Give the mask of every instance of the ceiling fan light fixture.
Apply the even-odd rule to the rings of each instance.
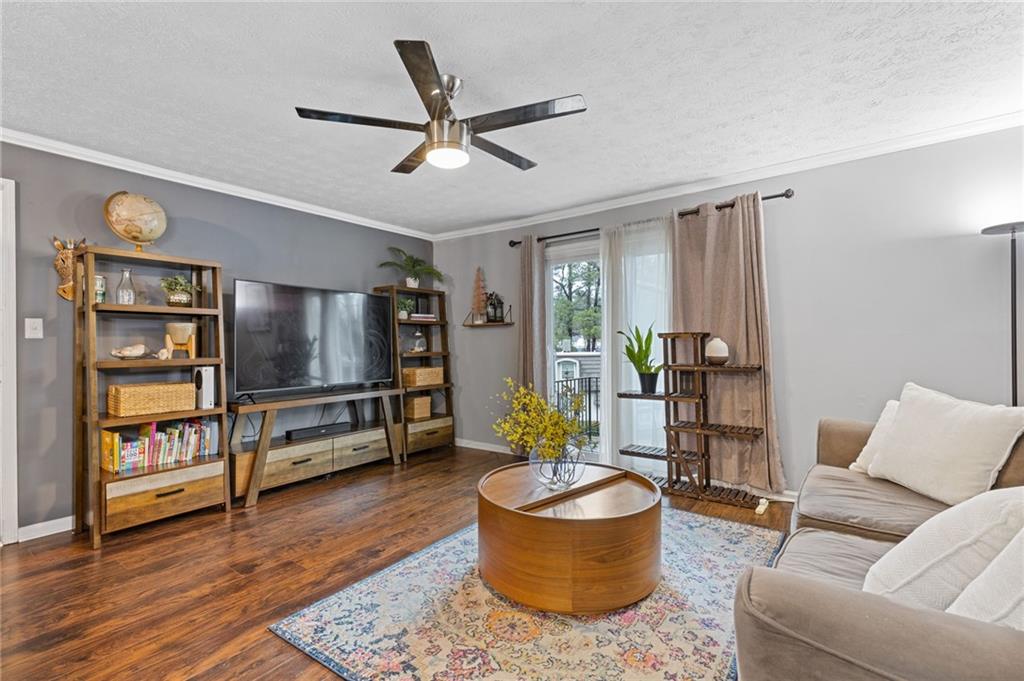
[[[469,155],[466,150],[460,147],[446,147],[442,146],[428,150],[426,154],[426,159],[428,163],[435,167],[443,169],[455,169],[466,165],[469,161]]]
[[[467,123],[443,119],[430,121],[427,125],[426,132],[426,161],[433,166],[444,169],[455,169],[466,165],[469,161],[469,151],[470,132]]]

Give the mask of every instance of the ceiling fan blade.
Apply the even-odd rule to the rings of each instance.
[[[342,123],[347,123],[406,130],[423,133],[425,125],[416,123],[358,115],[296,107],[297,114],[302,118]]]
[[[536,166],[536,163],[482,137],[475,135],[469,140],[473,146],[525,171]]]
[[[391,172],[406,174],[410,173],[417,169],[426,159],[425,154],[426,144],[422,143],[408,155],[397,165],[393,168]]]
[[[582,95],[578,94],[475,116],[464,120],[469,123],[472,133],[483,133],[494,130],[511,127],[586,111],[587,107]]]
[[[449,100],[428,43],[424,41],[395,40],[394,44],[429,115],[431,120],[454,119]]]

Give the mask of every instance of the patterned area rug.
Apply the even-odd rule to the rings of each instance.
[[[663,511],[663,581],[649,597],[630,607],[602,615],[576,617],[534,611],[518,605],[487,588],[476,571],[477,531],[475,524],[271,626],[272,631],[349,681],[564,680],[599,681],[625,679],[676,681],[722,681],[735,677],[732,608],[735,582],[745,566],[769,564],[785,534],[665,507]]]

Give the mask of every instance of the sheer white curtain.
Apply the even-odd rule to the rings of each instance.
[[[623,390],[639,390],[639,380],[635,370],[623,354],[625,340],[617,331],[638,326],[644,331],[653,324],[655,357],[661,362],[661,344],[655,334],[670,330],[670,216],[602,229],[600,244],[602,285],[604,296],[602,315],[602,335],[603,339],[600,436],[602,460],[638,470],[660,472],[664,464],[618,455],[619,448],[627,444],[665,446],[664,405],[658,401],[618,399],[616,395]],[[664,387],[659,381],[659,391]]]

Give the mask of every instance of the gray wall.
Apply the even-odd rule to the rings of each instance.
[[[765,194],[793,187],[796,198],[765,203],[767,265],[778,414],[788,488],[795,489],[813,462],[816,421],[825,415],[875,419],[886,399],[897,397],[903,382],[911,380],[961,397],[995,403],[1010,400],[1008,240],[979,236],[982,226],[1022,217],[1022,128],[1008,130],[720,189],[502,232],[435,243],[435,263],[453,277],[451,303],[454,317],[468,309],[475,266],[483,266],[489,289],[504,293],[515,311],[518,306],[518,253],[506,242],[527,232],[546,235],[646,218],[760,189]],[[490,426],[502,376],[515,376],[516,328],[472,329],[454,327],[453,342],[458,438],[498,444]]]
[[[374,265],[387,257],[386,246],[396,245],[429,259],[432,245],[428,242],[186,186],[7,144],[0,147],[0,176],[17,181],[17,312],[19,320],[18,360],[19,524],[24,526],[72,514],[72,305],[55,295],[58,278],[53,266],[51,235],[86,238],[90,243],[128,247],[104,226],[101,207],[106,196],[122,189],[146,194],[161,203],[170,218],[167,231],[152,250],[218,260],[224,264],[225,290],[230,292],[235,276],[338,289],[361,290],[397,280]],[[23,317],[43,317],[45,339],[24,341],[20,330]],[[293,414],[292,419],[310,426],[317,414]],[[117,276],[108,276],[108,288],[116,288]],[[154,295],[159,295],[153,278],[149,283]]]

